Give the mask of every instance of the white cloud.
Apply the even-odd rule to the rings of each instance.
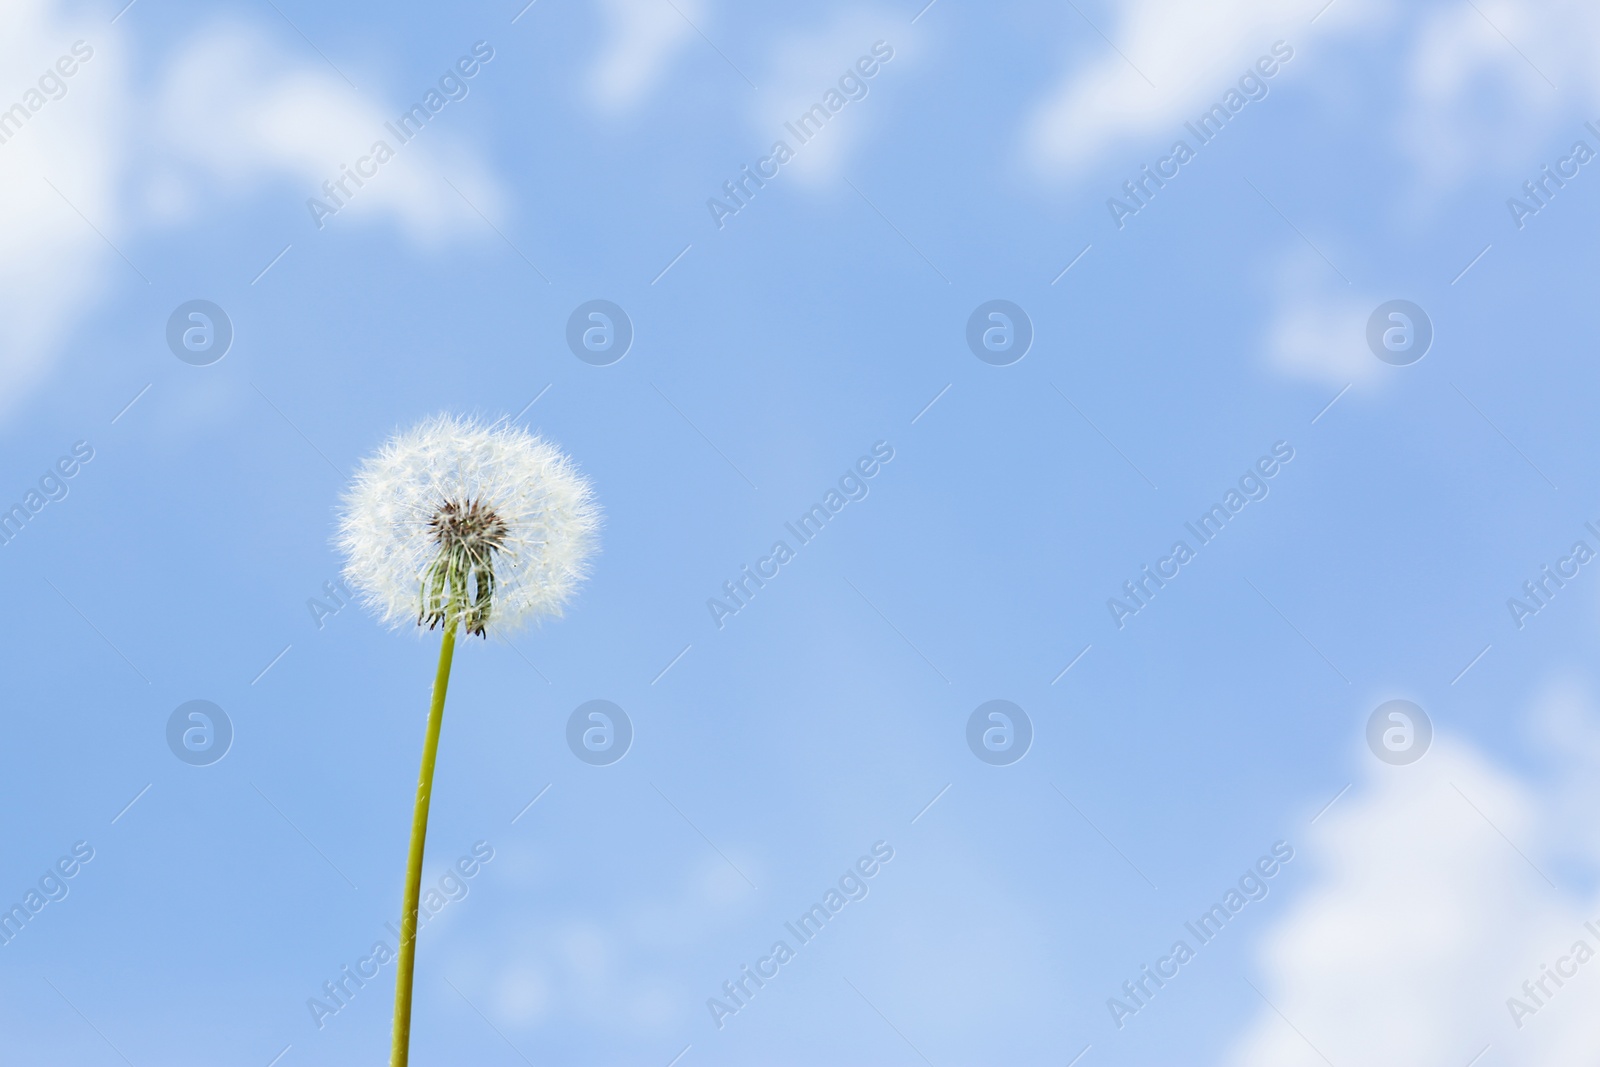
[[[1529,176],[1538,169],[1540,147],[1570,116],[1572,100],[1600,106],[1600,10],[1589,0],[1560,0],[1525,6],[1501,0],[1477,0],[1476,5],[1444,6],[1429,12],[1419,29],[1410,62],[1409,94],[1398,123],[1398,136],[1429,188],[1457,185],[1486,165],[1498,171],[1509,160],[1526,159]],[[1573,121],[1574,136],[1582,134]]]
[[[601,0],[610,37],[591,70],[590,85],[594,100],[604,111],[617,112],[628,110],[642,101],[659,83],[676,55],[697,36],[691,21],[697,24],[705,17],[701,3],[696,0]]]
[[[1306,249],[1285,256],[1274,274],[1278,305],[1267,327],[1264,345],[1270,365],[1284,374],[1336,388],[1373,378],[1383,367],[1366,345],[1365,334],[1367,319],[1383,298],[1358,294],[1341,282],[1320,257]]]
[[[730,917],[747,914],[754,903],[748,883],[726,861],[713,857],[653,883],[624,902],[603,923],[595,915],[567,914],[526,921],[526,911],[517,909],[497,927],[497,935],[457,946],[460,972],[477,975],[476,986],[462,989],[476,1001],[480,993],[494,1008],[495,1022],[508,1028],[531,1028],[552,1017],[608,1026],[626,1025],[654,1034],[680,1021],[687,1010],[703,1011],[703,1002],[673,979],[660,961],[677,959],[723,927]],[[506,849],[508,888],[520,900],[540,894],[562,872],[514,847]],[[762,865],[752,857],[735,855],[741,869],[762,879]]]
[[[1216,102],[1275,41],[1282,39],[1296,52],[1286,70],[1303,63],[1311,10],[1288,12],[1279,0],[1218,0],[1200,5],[1189,0],[1125,0],[1115,6],[1116,16],[1095,22],[1115,46],[1106,44],[1088,23],[1081,26],[1092,60],[1076,65],[1033,113],[1027,139],[1034,159],[1049,169],[1075,173],[1094,165],[1107,150],[1128,140],[1169,138],[1180,134],[1182,123]],[[1319,33],[1328,33],[1338,21],[1347,26],[1365,21],[1371,6],[1366,0],[1341,0],[1337,13],[1318,20]]]
[[[762,92],[751,108],[752,126],[758,137],[771,139],[757,143],[764,156],[772,141],[782,139],[796,153],[793,161],[783,166],[783,174],[795,176],[802,184],[819,184],[837,178],[850,154],[883,119],[881,102],[873,100],[883,84],[903,77],[913,58],[913,36],[906,32],[905,18],[861,8],[836,16],[830,24],[813,34],[787,33],[761,76]],[[795,123],[815,106],[826,103],[829,92],[839,109],[803,145],[784,123]],[[864,57],[877,72],[870,78],[862,77],[854,65]],[[882,41],[884,48],[874,57],[874,43]],[[881,58],[884,51],[893,57],[885,61]]]
[[[111,270],[129,271],[104,240],[122,244],[126,227],[116,208],[117,131],[124,127],[126,66],[120,36],[104,24],[60,17],[42,0],[17,0],[0,7],[0,69],[9,73],[0,84],[0,108],[23,107],[2,128],[9,137],[0,147],[0,276],[0,417],[12,410],[45,375],[52,354],[103,287]],[[59,82],[66,94],[50,100],[40,88],[41,77],[50,91],[59,93],[49,75],[60,76],[54,65],[81,40],[90,57]]]
[[[382,125],[428,88],[380,105],[358,96],[324,65],[273,50],[271,34],[240,25],[201,31],[159,62],[158,88],[146,98],[138,85],[130,41],[112,24],[66,16],[47,0],[13,0],[0,6],[0,70],[13,72],[0,86],[0,110],[22,101],[21,127],[0,147],[0,345],[0,418],[13,411],[47,375],[50,361],[108,286],[134,277],[139,235],[186,223],[273,182],[273,196],[291,195],[302,202],[387,134]],[[496,219],[508,200],[488,166],[449,132],[430,124],[413,144],[397,146],[397,156],[351,201],[347,215],[396,223],[417,241],[482,237],[483,220],[446,185],[436,159],[450,159],[449,178],[484,214]],[[62,83],[39,83],[79,40],[90,53]],[[456,57],[440,55],[441,68]],[[304,230],[314,230],[308,210]]]
[[[1263,1007],[1237,1041],[1228,1062],[1240,1067],[1322,1067],[1326,1061],[1377,1066],[1467,1062],[1489,1043],[1495,1047],[1493,1062],[1555,1067],[1581,1062],[1593,1052],[1592,1019],[1600,1004],[1600,957],[1591,960],[1560,988],[1548,980],[1542,1006],[1518,1028],[1507,1006],[1508,997],[1526,998],[1521,985],[1569,954],[1577,940],[1600,952],[1600,939],[1584,928],[1585,919],[1600,922],[1600,900],[1552,888],[1544,876],[1570,887],[1551,853],[1580,851],[1589,870],[1600,856],[1592,829],[1575,847],[1562,824],[1575,814],[1573,788],[1592,806],[1600,751],[1594,718],[1571,692],[1557,691],[1545,698],[1537,718],[1564,760],[1554,778],[1534,781],[1513,773],[1461,742],[1441,738],[1421,761],[1408,767],[1372,766],[1366,781],[1319,820],[1303,849],[1318,879],[1267,936],[1261,954],[1261,991],[1278,1011]]]
[[[343,189],[351,194],[335,218],[386,219],[400,225],[414,240],[433,242],[464,230],[470,234],[484,227],[472,204],[493,219],[503,210],[505,197],[485,166],[448,131],[452,111],[470,105],[473,81],[494,75],[492,61],[467,81],[467,97],[449,103],[408,143],[384,127],[433,86],[422,84],[386,112],[355,91],[324,64],[298,63],[263,48],[259,33],[237,26],[210,29],[191,40],[167,66],[156,103],[166,144],[152,188],[165,200],[174,200],[172,189],[200,175],[200,187],[175,198],[179,204],[234,197],[267,182],[292,182],[301,201],[314,197],[333,207],[338,202],[323,190],[325,182],[338,180],[381,141],[396,153],[392,162],[364,165],[377,173],[359,187],[347,179]],[[451,159],[448,174],[434,160]],[[307,208],[304,223],[313,228],[313,213]],[[459,188],[470,206],[445,180]],[[442,66],[455,57],[442,54]]]
[[[1512,0],[1479,0],[1472,4],[1443,3],[1404,10],[1365,0],[1338,0],[1310,23],[1321,3],[1311,0],[1288,11],[1278,0],[1220,0],[1206,5],[1174,0],[1116,0],[1107,15],[1089,14],[1114,45],[1108,45],[1085,23],[1079,48],[1094,58],[1074,66],[1033,112],[1024,139],[1032,159],[1051,172],[1078,173],[1093,166],[1119,144],[1154,140],[1157,148],[1227,89],[1248,64],[1280,37],[1297,50],[1291,71],[1359,33],[1367,49],[1378,30],[1395,25],[1404,33],[1403,95],[1385,117],[1398,147],[1415,162],[1420,187],[1431,192],[1462,181],[1486,165],[1500,170],[1508,158],[1531,158],[1569,114],[1573,100],[1600,107],[1600,9],[1589,0],[1557,0],[1532,6]]]

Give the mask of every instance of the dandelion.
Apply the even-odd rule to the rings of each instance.
[[[391,1067],[408,1064],[415,939],[425,838],[441,723],[457,633],[487,637],[490,632],[503,635],[540,616],[557,616],[585,576],[600,517],[589,486],[563,452],[524,430],[440,414],[395,437],[362,464],[344,501],[337,542],[346,555],[345,578],[365,603],[390,625],[442,629],[441,649],[427,725],[409,849],[397,975]]]

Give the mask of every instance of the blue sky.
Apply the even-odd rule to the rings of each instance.
[[[23,107],[0,151],[0,503],[24,509],[0,555],[9,595],[0,905],[42,901],[0,950],[0,1024],[19,1063],[334,1065],[386,1055],[394,966],[332,1000],[323,988],[392,939],[436,637],[392,632],[323,593],[340,571],[331,525],[348,474],[391,433],[441,409],[517,421],[561,445],[591,479],[607,516],[593,575],[564,619],[457,655],[436,784],[424,884],[479,856],[419,938],[413,1062],[657,1064],[1568,1064],[1591,1052],[1599,936],[1595,645],[1600,594],[1577,542],[1600,554],[1600,485],[1592,472],[1594,167],[1573,146],[1600,151],[1595,12],[1581,4],[1110,0],[1073,4],[737,6],[704,0],[323,9],[305,4],[22,3],[0,15],[0,108]],[[567,747],[568,716],[588,700],[614,701],[634,730],[624,758],[596,767]],[[597,298],[623,308],[634,334],[625,357],[597,367],[567,347],[568,316]],[[967,347],[968,317],[992,299],[1021,307],[1034,336],[1022,359],[996,366]],[[223,357],[198,366],[168,348],[168,318],[193,299],[223,308],[234,335]],[[234,736],[220,760],[193,766],[168,747],[168,719],[193,699],[222,708]],[[968,718],[992,699],[1022,708],[1033,736],[1022,758],[996,766],[968,748]],[[1411,301],[1434,331],[1421,359],[1387,363],[1367,344],[1368,319],[1386,301]],[[1391,699],[1420,706],[1433,732],[1420,759],[1392,764],[1367,744],[1369,716]],[[786,531],[875,448],[892,456],[807,545]],[[810,942],[787,930],[877,846],[875,872]],[[730,618],[707,605],[783,538],[796,555]],[[782,139],[794,154],[731,216],[707,204]],[[1277,862],[1213,940],[1188,929],[1277,846]],[[1132,616],[1108,604],[1183,540],[1194,553]],[[403,144],[386,129],[478,48],[422,131]],[[1123,191],[1183,140],[1195,153],[1140,205]],[[370,175],[330,216],[307,205],[353,166]],[[803,145],[787,127],[838,87],[842,104]],[[1263,495],[1230,512],[1226,494],[1276,453]],[[778,968],[752,996],[729,998],[742,966]],[[1204,145],[1185,127],[1220,103],[1229,121]],[[1230,518],[1206,545],[1185,527],[1218,504]],[[1177,973],[1129,994],[1145,966]]]

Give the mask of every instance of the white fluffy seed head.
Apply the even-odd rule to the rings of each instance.
[[[388,624],[461,625],[468,633],[507,632],[538,616],[558,614],[586,575],[588,558],[594,549],[600,514],[589,484],[561,451],[526,430],[447,415],[437,415],[398,435],[361,464],[343,501],[336,542],[346,555],[345,579],[369,606]],[[459,596],[445,583],[445,596],[431,596],[448,572],[464,584]]]

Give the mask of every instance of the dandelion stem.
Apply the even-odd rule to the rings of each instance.
[[[423,859],[433,779],[444,707],[453,657],[457,625],[453,619],[445,627],[433,690],[416,797],[408,858],[397,971],[391,1067],[408,1067],[416,935]]]

